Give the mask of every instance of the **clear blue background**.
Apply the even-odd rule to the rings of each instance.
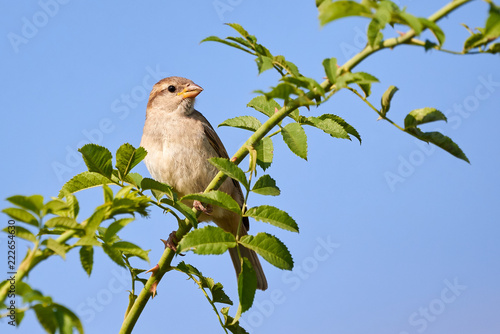
[[[278,235],[289,247],[297,266],[290,274],[264,263],[270,289],[257,293],[255,306],[242,317],[251,333],[320,333],[369,334],[458,333],[492,334],[500,332],[500,230],[499,223],[500,175],[499,142],[500,68],[497,55],[456,56],[405,46],[375,54],[356,68],[376,75],[382,82],[373,87],[372,103],[377,104],[388,85],[399,86],[389,116],[401,124],[408,111],[430,105],[448,114],[449,122],[426,126],[426,130],[440,129],[459,144],[471,161],[470,165],[435,147],[415,143],[412,137],[377,119],[377,115],[350,92],[341,92],[326,104],[305,114],[335,113],[346,119],[362,134],[363,142],[334,139],[315,129],[307,128],[309,153],[307,162],[293,155],[276,135],[274,164],[269,171],[276,179],[283,194],[277,198],[251,196],[250,205],[266,203],[283,208],[295,218],[302,231],[297,235],[254,221],[250,232],[265,231]],[[76,150],[88,141],[107,146],[113,153],[124,142],[139,146],[149,91],[156,80],[169,75],[186,76],[204,88],[196,104],[215,127],[225,119],[246,114],[262,117],[246,105],[257,89],[268,89],[279,77],[270,71],[258,77],[252,56],[216,43],[198,44],[204,37],[235,35],[223,22],[239,22],[275,54],[283,54],[298,65],[302,73],[322,81],[322,59],[335,56],[341,65],[367,42],[363,36],[368,20],[344,19],[320,29],[314,1],[219,1],[227,6],[217,11],[214,1],[85,2],[76,0],[49,7],[32,0],[0,3],[0,47],[2,58],[0,65],[2,199],[15,194],[55,196],[66,180],[86,169]],[[29,276],[29,283],[79,314],[87,333],[118,333],[128,299],[128,275],[97,249],[93,273],[89,279],[80,266],[77,251],[72,251],[65,261],[55,256],[37,267]],[[221,333],[218,321],[196,286],[178,273],[169,273],[160,284],[158,297],[149,302],[133,333]],[[175,229],[175,222],[153,208],[150,219],[139,219],[124,230],[120,237],[149,249],[152,263],[134,262],[140,268],[152,267],[164,249],[159,240]],[[477,0],[439,22],[447,34],[446,48],[459,50],[468,33],[459,23],[473,27],[484,26],[488,4]],[[189,254],[183,259],[224,284],[233,301],[237,298],[235,274],[228,256],[206,257]],[[217,130],[231,155],[250,133],[224,126]],[[103,201],[100,189],[79,193],[82,221]],[[448,1],[401,1],[411,13],[427,17]],[[29,312],[16,333],[43,333],[33,313]],[[6,270],[6,241],[4,233],[0,238],[1,276]],[[14,47],[8,36],[30,36]],[[25,253],[28,243],[18,240],[19,260]],[[1,333],[14,332],[4,319],[0,323]],[[387,182],[387,175],[400,175],[397,183]],[[39,27],[30,31],[27,26],[35,21]],[[142,163],[137,172],[149,175]],[[389,29],[385,36],[394,36],[396,31]]]

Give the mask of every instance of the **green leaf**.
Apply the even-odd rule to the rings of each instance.
[[[66,252],[67,250],[66,245],[64,245],[51,238],[50,238],[45,241],[41,244],[45,244],[48,249],[52,250],[55,254],[60,255],[64,260],[66,257]]]
[[[224,292],[223,287],[221,283],[215,283],[210,289],[210,290],[212,294],[212,298],[213,302],[223,303],[226,304],[233,305],[233,303],[229,296]]]
[[[114,197],[112,189],[107,185],[102,185],[104,197],[104,202],[112,202]]]
[[[266,71],[267,70],[271,69],[274,67],[273,58],[265,56],[259,55],[258,56],[255,60],[257,64],[259,73],[260,74]]]
[[[86,171],[75,176],[67,182],[65,184],[62,188],[59,194],[59,198],[63,198],[66,194],[70,194],[86,189],[98,186],[105,184],[112,184],[113,182],[107,177],[103,176],[99,173]]]
[[[82,246],[79,251],[81,264],[85,272],[90,276],[92,271],[93,265],[93,254],[94,254],[92,246]]]
[[[87,223],[84,228],[85,228],[85,235],[90,236],[94,237],[97,230],[103,220],[104,220],[106,209],[105,207],[101,207],[94,212],[88,220]]]
[[[118,169],[121,180],[124,180],[125,176],[140,162],[145,158],[147,154],[146,150],[142,147],[136,148],[129,144],[125,143],[117,150],[116,155],[116,168]]]
[[[422,33],[423,26],[420,20],[416,17],[406,12],[399,12],[399,13],[395,15],[400,17],[399,18],[404,22],[401,22],[407,25],[412,29],[414,30],[416,35],[420,35],[421,31]]]
[[[209,36],[201,41],[200,43],[211,41],[218,42],[238,49],[248,53],[252,55],[256,55],[255,53],[242,46],[237,43],[232,42],[224,39],[222,39],[216,36]]]
[[[351,135],[358,139],[361,145],[361,138],[359,134],[356,129],[349,124],[343,119],[340,117],[336,115],[330,114],[324,114],[319,117],[317,117],[321,120],[331,119],[333,121],[341,125],[349,135]]]
[[[235,30],[241,35],[245,38],[247,39],[251,39],[251,35],[239,24],[235,23],[224,23],[227,25],[231,27]]]
[[[266,137],[262,139],[254,146],[254,148],[257,153],[257,164],[264,170],[265,170],[271,166],[273,159],[273,143],[271,138],[270,137]]]
[[[54,217],[50,219],[43,225],[48,228],[58,227],[62,227],[68,229],[83,229],[82,225],[79,224],[74,218],[66,217]]]
[[[197,200],[203,203],[205,203],[219,206],[220,207],[239,214],[241,213],[241,208],[237,202],[228,194],[218,190],[214,190],[216,191],[211,191],[206,193],[198,194],[189,194],[181,198],[181,200]]]
[[[152,190],[153,195],[154,195],[157,200],[161,198],[164,194],[171,198],[171,199],[175,200],[177,196],[175,194],[172,187],[164,183],[155,180],[150,178],[144,178],[141,183],[141,189],[144,190]]]
[[[108,228],[107,228],[103,238],[104,241],[107,242],[114,236],[124,227],[136,219],[132,218],[122,218],[110,224]]]
[[[73,328],[77,330],[79,334],[84,334],[83,327],[80,320],[77,315],[67,308],[62,305],[53,302],[53,306],[56,310],[55,314],[58,319],[59,324],[60,334],[74,334]]]
[[[235,320],[233,317],[229,316],[229,307],[225,307],[221,309],[221,314],[223,315],[224,319],[224,328],[226,328],[234,334],[249,334],[242,326],[241,328],[239,321]]]
[[[141,183],[143,179],[142,175],[138,174],[139,173],[131,172],[133,173],[129,173],[125,178],[125,181],[135,186],[140,189]]]
[[[436,38],[438,42],[439,46],[442,46],[445,40],[445,35],[441,28],[435,23],[425,18],[419,18],[420,23],[424,26],[423,27],[428,29],[433,33]]]
[[[272,87],[271,91],[267,93],[264,93],[265,97],[269,99],[276,98],[282,99],[287,102],[292,94],[297,95],[302,95],[306,94],[293,85],[285,82],[281,82],[283,83],[280,83],[274,87]]]
[[[245,216],[251,217],[259,221],[262,221],[286,230],[299,233],[299,229],[297,224],[293,218],[289,216],[286,212],[279,209],[275,207],[267,205],[263,205],[261,206],[253,207],[249,209],[245,212]]]
[[[329,1],[324,1],[318,6],[320,24],[324,25],[332,21],[342,18],[350,16],[368,16],[372,13],[367,7],[361,4],[357,3],[353,1],[337,1],[333,2]]]
[[[112,261],[119,265],[119,266],[126,267],[123,258],[121,251],[112,247],[111,245],[104,243],[102,245],[103,250],[109,257]]]
[[[337,62],[336,58],[327,58],[323,60],[323,66],[327,77],[330,83],[333,84],[335,83],[337,74]]]
[[[252,189],[253,192],[263,195],[267,195],[276,196],[280,195],[280,190],[276,185],[276,181],[268,175],[266,174],[259,178],[255,184]]]
[[[406,116],[404,121],[405,129],[412,128],[422,124],[428,123],[441,120],[447,121],[446,116],[441,112],[434,108],[425,107],[427,108],[416,109],[412,111]]]
[[[41,210],[43,206],[43,196],[39,195],[26,196],[16,195],[17,196],[12,196],[7,198],[7,201],[24,209],[31,211],[36,214],[39,215]]]
[[[293,259],[287,248],[279,239],[272,235],[260,232],[256,236],[246,235],[241,238],[239,242],[241,244],[245,247],[253,250],[260,255],[267,261],[278,268],[286,270],[291,270],[293,267]]]
[[[36,236],[30,231],[20,226],[16,226],[15,229],[15,236],[22,239],[32,242],[36,242]],[[7,227],[2,230],[3,231],[7,233],[8,233],[9,230],[8,227]]]
[[[307,160],[307,137],[304,130],[300,124],[296,123],[291,123],[283,127],[281,132],[283,137],[283,139],[292,152],[303,159]]]
[[[112,155],[110,151],[106,148],[95,144],[87,144],[78,150],[82,155],[89,172],[95,172],[104,176],[108,178],[111,178],[113,168],[112,165]]]
[[[239,299],[241,307],[241,312],[244,312],[251,308],[253,303],[257,286],[257,279],[255,271],[252,266],[250,262],[247,258],[243,258],[242,261],[241,271],[238,276],[238,291]]]
[[[194,228],[197,228],[198,223],[196,215],[191,207],[190,207],[179,201],[175,201],[175,202],[167,198],[163,198],[160,202],[168,205],[176,209],[180,212],[187,218],[189,219]]]
[[[226,232],[220,228],[209,225],[203,228],[199,228],[191,231],[179,242],[178,248],[178,252],[183,252],[191,250],[195,253],[205,255],[211,254],[216,255],[223,254],[228,248],[232,248],[236,246],[236,240],[233,234]]]
[[[281,109],[281,107],[275,100],[271,99],[268,100],[265,96],[261,95],[252,99],[247,105],[247,107],[251,107],[269,117],[273,116],[275,112],[276,109]]]
[[[327,117],[316,117],[312,116],[302,120],[301,121],[302,124],[313,126],[323,131],[333,137],[337,138],[350,139],[348,133],[342,124],[338,123],[335,119]]]
[[[456,143],[454,143],[452,139],[444,135],[439,132],[423,132],[418,128],[409,128],[404,130],[412,134],[419,139],[428,143],[432,143],[446,151],[456,157],[470,163],[469,159],[467,157],[464,153]]]
[[[358,84],[358,85],[363,92],[365,96],[365,98],[369,97],[371,94],[371,83],[366,83],[368,84]]]
[[[39,223],[37,219],[30,213],[27,211],[23,209],[15,208],[7,208],[2,210],[2,212],[6,214],[13,219],[20,222],[23,222],[36,227],[39,227]]]
[[[229,119],[228,119],[221,123],[218,127],[223,126],[227,126],[239,128],[252,131],[256,131],[258,129],[262,126],[261,122],[256,118],[252,116],[241,116]]]
[[[46,332],[51,334],[55,334],[57,327],[57,321],[54,313],[52,310],[52,306],[44,306],[41,304],[37,304],[32,307],[36,315],[39,322],[46,331]]]
[[[132,243],[125,241],[119,241],[114,243],[111,247],[116,250],[118,250],[122,252],[126,255],[132,256],[136,256],[148,262],[150,262],[148,257],[149,249],[148,251],[144,250],[140,247]]]
[[[381,99],[381,113],[384,117],[386,115],[390,108],[391,101],[398,88],[392,85],[385,91]]]
[[[244,172],[235,164],[228,159],[215,157],[208,160],[213,165],[220,171],[231,178],[239,182],[247,189],[249,188],[248,182]]]
[[[379,80],[371,74],[363,72],[358,72],[354,73],[350,72],[346,72],[337,78],[336,85],[338,89],[343,88],[350,84],[355,83],[359,85],[362,84],[367,84],[375,82],[379,82]]]

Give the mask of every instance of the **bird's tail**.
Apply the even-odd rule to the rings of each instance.
[[[252,250],[250,250],[240,245],[239,246],[240,253],[242,257],[246,257],[251,263],[256,273],[257,281],[257,289],[266,290],[268,286],[266,278],[258,257],[256,253]],[[236,248],[230,248],[229,251],[236,273],[239,275],[241,268],[240,260]]]

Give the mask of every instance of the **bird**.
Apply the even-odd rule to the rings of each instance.
[[[196,98],[204,89],[187,78],[173,76],[162,79],[153,86],[147,104],[145,121],[140,146],[147,150],[147,154],[144,160],[147,168],[153,179],[170,185],[179,196],[203,192],[218,172],[217,168],[207,160],[214,157],[229,158],[228,154],[221,140],[208,120],[198,111],[194,107]],[[249,229],[248,217],[242,217],[235,213],[216,206],[203,205],[197,201],[186,200],[185,204],[193,206],[203,212],[198,219],[201,222],[211,221],[224,230],[233,234],[246,235]],[[254,251],[238,245],[241,256],[247,258],[252,265],[257,277],[257,288],[261,290],[267,290],[267,280],[258,257]],[[228,194],[242,207],[244,203],[244,197],[239,183],[228,177],[218,189]],[[237,248],[230,248],[229,253],[237,275],[242,271]]]

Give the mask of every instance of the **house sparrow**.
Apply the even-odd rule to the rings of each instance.
[[[182,77],[168,77],[155,84],[150,94],[146,112],[146,119],[140,145],[146,149],[148,153],[145,159],[146,166],[154,179],[172,186],[180,196],[193,193],[202,193],[219,171],[207,159],[214,157],[229,158],[225,148],[215,131],[208,121],[201,113],[194,109],[195,98],[203,89],[190,80]],[[199,221],[213,221],[221,228],[236,235],[241,219],[239,215],[219,207],[205,208],[198,202],[186,201],[186,205],[194,205],[203,212],[199,217]],[[255,252],[239,245],[241,255],[249,259],[256,273],[258,289],[267,290],[267,281],[259,260]],[[238,182],[229,178],[218,189],[232,196],[242,207],[244,200],[243,193]],[[229,252],[238,276],[241,268],[236,248],[230,248]],[[243,217],[242,224],[239,230],[239,235],[246,235],[249,227],[247,217]]]

